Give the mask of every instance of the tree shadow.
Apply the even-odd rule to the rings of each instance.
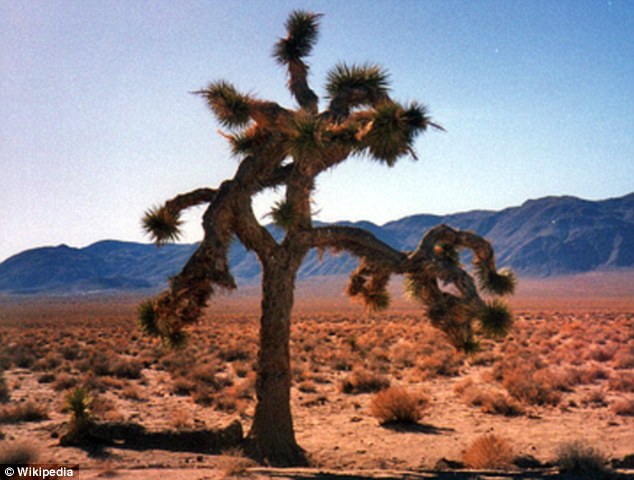
[[[240,422],[236,421],[223,429],[170,430],[158,431],[148,431],[141,425],[130,422],[93,423],[78,435],[77,433],[66,435],[60,439],[60,445],[77,447],[87,452],[91,458],[109,458],[112,454],[105,448],[113,448],[140,451],[153,449],[177,452],[202,453],[218,453],[227,448],[240,445],[243,440],[243,431]]]
[[[416,433],[434,435],[446,434],[455,432],[455,429],[447,427],[438,427],[430,424],[414,423],[391,422],[387,422],[380,425],[382,427],[395,432],[408,433]]]

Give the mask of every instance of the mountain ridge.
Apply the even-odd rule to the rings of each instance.
[[[416,214],[379,225],[369,221],[334,222],[338,225],[362,226],[398,250],[413,250],[426,230],[441,223],[465,230],[472,230],[491,241],[495,249],[498,265],[511,267],[520,275],[542,277],[615,269],[634,268],[634,192],[624,196],[595,201],[569,196],[550,196],[525,201],[522,205],[498,210],[474,210],[446,215]],[[168,277],[177,273],[196,248],[196,244],[171,244],[158,248],[151,244],[113,240],[102,240],[82,248],[71,247],[65,244],[28,249],[10,257],[0,264],[0,292],[21,294],[68,293],[115,290],[158,289],[165,286]],[[316,251],[310,251],[297,274],[299,278],[347,274],[356,267],[357,260],[345,253],[338,255],[325,254],[321,261]],[[255,257],[237,242],[230,247],[229,258],[232,273],[240,283],[256,282],[261,269]],[[268,225],[276,238],[281,238],[284,233]]]

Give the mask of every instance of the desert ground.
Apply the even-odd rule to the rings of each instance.
[[[273,469],[256,465],[235,446],[209,453],[175,443],[158,447],[134,448],[124,443],[92,448],[59,445],[70,427],[69,395],[81,388],[86,395],[92,418],[103,424],[140,424],[149,432],[162,432],[178,438],[178,433],[225,427],[237,420],[247,433],[254,407],[254,385],[258,330],[258,286],[250,286],[215,299],[202,322],[193,328],[185,350],[168,351],[157,340],[143,336],[135,321],[139,295],[103,295],[0,298],[0,463],[18,458],[33,464],[80,465],[80,478],[160,479],[263,478],[360,478],[553,478],[566,457],[576,453],[601,462],[625,477],[633,472],[634,426],[634,272],[593,274],[544,280],[522,280],[517,295],[511,299],[516,321],[510,334],[502,340],[484,340],[480,352],[468,356],[455,351],[435,329],[428,325],[420,307],[404,300],[400,286],[394,285],[392,308],[380,314],[369,314],[342,295],[345,279],[323,279],[300,285],[296,297],[291,350],[293,365],[292,405],[298,443],[307,450],[312,464],[309,469]],[[400,401],[415,415],[408,423],[391,421],[384,411]]]

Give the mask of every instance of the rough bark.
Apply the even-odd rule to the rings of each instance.
[[[301,260],[292,265],[287,261],[273,259],[264,263],[262,285],[262,308],[256,389],[257,402],[253,423],[247,438],[247,451],[259,460],[277,466],[289,466],[306,465],[307,461],[304,451],[296,442],[293,425],[290,402],[291,373],[289,344],[290,338],[291,313],[294,299],[294,286],[296,271]]]

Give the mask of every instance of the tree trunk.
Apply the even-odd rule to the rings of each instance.
[[[294,286],[296,270],[286,262],[274,261],[263,265],[263,280],[262,313],[260,329],[260,345],[256,386],[257,403],[252,427],[247,438],[247,450],[259,460],[277,466],[298,466],[307,464],[305,453],[297,443],[295,437],[290,405],[291,370],[289,349],[291,313],[294,299]]]

